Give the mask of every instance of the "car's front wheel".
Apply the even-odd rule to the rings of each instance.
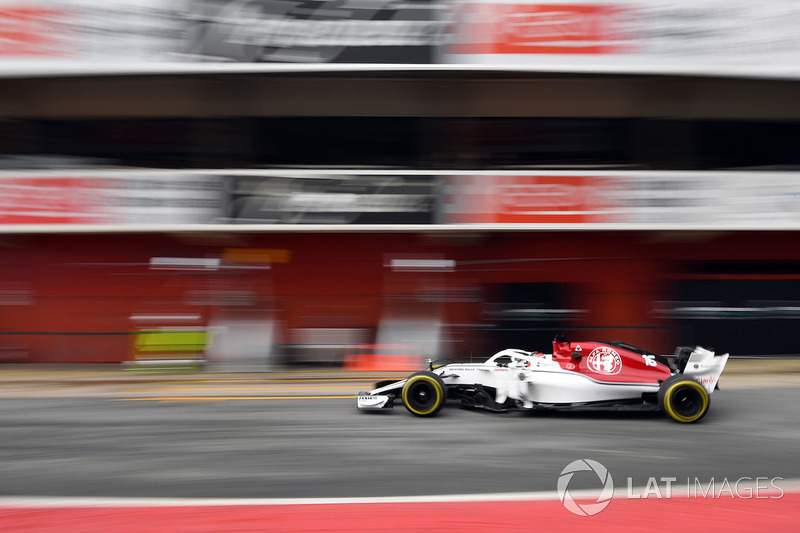
[[[446,398],[446,387],[443,381],[437,374],[427,371],[423,371],[414,374],[408,378],[402,389],[402,401],[408,411],[417,416],[424,417],[435,415],[444,405]]]
[[[674,420],[683,423],[690,423],[699,421],[707,412],[710,405],[710,397],[705,388],[698,382],[692,379],[678,375],[669,378],[662,383],[658,394],[659,404],[664,412]]]

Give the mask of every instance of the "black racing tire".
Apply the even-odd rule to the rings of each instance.
[[[681,423],[692,423],[697,422],[705,416],[710,406],[710,396],[704,387],[696,380],[680,375],[675,375],[664,381],[661,385],[658,394],[658,403],[662,410],[672,419]]]
[[[452,360],[447,358],[440,358],[435,360],[430,363],[431,368],[435,370],[436,369],[441,367],[444,366],[455,363],[456,362]]]
[[[420,417],[427,417],[434,416],[444,406],[447,394],[446,387],[443,381],[438,375],[428,371],[422,371],[411,375],[407,380],[403,387],[401,395],[403,403],[409,412]]]

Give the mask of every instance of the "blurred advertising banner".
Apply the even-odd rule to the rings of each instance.
[[[612,208],[619,202],[612,197],[616,182],[614,177],[598,177],[567,175],[470,175],[466,176],[448,176],[444,178],[441,219],[441,223],[500,224],[524,224],[555,223],[559,224],[606,223],[616,221]]]
[[[221,189],[219,180],[216,176],[193,175],[177,172],[137,174],[117,173],[92,173],[86,176],[70,175],[0,174],[0,225],[31,224],[91,225],[162,224],[192,224],[216,222],[221,212]]]
[[[97,61],[120,62],[174,61],[183,44],[183,25],[177,11],[178,2],[174,0],[110,0],[103,2],[88,0],[0,0],[0,66],[6,70],[18,68],[23,71],[44,72],[66,65],[76,66]]]
[[[800,172],[692,171],[478,171],[466,174],[449,171],[302,170],[180,171],[110,170],[76,171],[0,172],[0,224],[5,230],[24,225],[19,231],[42,231],[41,225],[71,227],[100,225],[121,231],[130,226],[147,226],[158,232],[189,226],[197,230],[220,231],[235,225],[283,228],[289,225],[315,227],[321,231],[331,226],[408,225],[420,226],[485,229],[517,227],[524,229],[719,229],[728,230],[771,229],[800,230]]]
[[[5,177],[0,180],[0,224],[80,224],[103,223],[107,220],[104,206],[98,201],[98,192],[103,189],[103,180],[94,178],[68,177],[33,177]]]
[[[493,226],[524,225],[532,229],[541,225],[576,228],[593,226],[610,229],[702,229],[706,228],[735,229],[800,229],[800,174],[785,172],[632,172],[587,172],[582,174],[559,172],[504,174],[447,175],[443,177],[442,196],[438,220],[442,224],[468,224]]]
[[[45,6],[31,5],[27,2],[20,1],[16,4],[0,4],[0,57],[23,57],[57,55],[64,35],[60,30],[69,22],[69,14],[68,10],[51,6]]]
[[[456,14],[454,39],[446,49],[449,54],[457,54],[479,59],[484,55],[494,56],[497,63],[503,55],[576,54],[609,54],[633,52],[635,43],[629,18],[634,11],[623,4],[602,3],[516,3],[453,1],[452,5]]]
[[[800,66],[800,3],[795,0],[766,0],[759,2],[739,0],[582,0],[512,0],[508,1],[464,0],[446,0],[454,17],[453,34],[441,57],[442,62],[499,66],[608,72],[723,72],[747,75],[785,75],[796,77]]]
[[[411,176],[401,175],[320,175],[309,174],[301,176],[263,175],[251,176],[225,176],[225,212],[224,221],[237,224],[433,224],[437,194],[436,180],[433,176],[421,175]]]
[[[434,62],[436,51],[448,38],[444,3],[435,0],[224,0],[24,0],[0,0],[0,68],[36,73],[103,66],[108,72],[131,65],[145,69],[168,68],[157,63],[172,65],[176,70],[201,63],[344,63],[425,64]]]
[[[696,227],[713,226],[723,228],[746,229],[757,229],[800,228],[800,174],[792,172],[656,172],[637,175],[624,176],[617,181],[614,194],[618,196],[620,208],[625,212],[623,220],[631,224],[671,226],[690,225]]]
[[[441,15],[444,11],[444,4],[435,0],[220,0],[189,0],[181,15],[187,25],[188,53],[198,59],[213,61],[308,63],[433,63],[435,47],[445,44],[447,23]]]
[[[421,65],[434,63],[579,72],[620,72],[685,73],[799,77],[800,73],[800,3],[795,0],[545,0],[111,0],[0,0],[0,75],[51,74],[87,71],[111,74],[117,72],[180,72],[222,70],[258,65],[265,71],[277,68],[275,64],[332,64]]]
[[[128,176],[122,174],[106,181],[107,188],[99,192],[104,201],[108,213],[115,224],[204,224],[218,222],[222,209],[221,182],[218,176],[177,172],[173,173],[157,173]]]

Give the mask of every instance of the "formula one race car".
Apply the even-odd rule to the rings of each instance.
[[[712,395],[730,354],[717,355],[704,347],[678,347],[672,359],[657,355],[622,342],[568,342],[560,335],[553,341],[553,354],[511,349],[502,350],[482,363],[457,363],[444,359],[430,362],[428,370],[415,373],[405,380],[379,382],[373,391],[359,393],[357,401],[359,410],[391,409],[398,397],[412,414],[422,417],[434,416],[444,405],[447,399],[460,400],[462,406],[496,411],[545,408],[556,409],[597,408],[608,409],[659,408],[676,421],[684,423],[697,422],[707,413]]]

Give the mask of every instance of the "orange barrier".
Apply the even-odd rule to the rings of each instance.
[[[344,369],[355,371],[408,371],[423,370],[424,364],[421,355],[417,354],[410,355],[405,354],[368,353],[370,354],[349,354],[345,356]]]

